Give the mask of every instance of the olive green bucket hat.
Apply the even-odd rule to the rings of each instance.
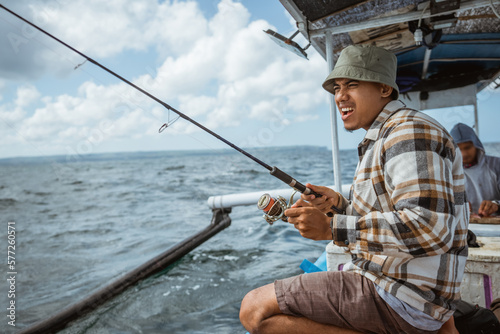
[[[399,89],[396,83],[397,59],[394,54],[382,48],[369,45],[352,45],[347,47],[342,51],[334,68],[323,83],[323,88],[334,95],[333,85],[336,78],[343,78],[364,81],[374,82],[386,84],[395,89],[396,93],[396,100],[399,95]]]

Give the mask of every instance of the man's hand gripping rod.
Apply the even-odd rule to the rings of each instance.
[[[280,219],[286,222],[287,218],[284,214],[285,210],[289,208],[292,204],[295,192],[293,192],[288,203],[286,201],[283,197],[279,196],[275,199],[268,194],[263,194],[260,198],[257,205],[259,209],[264,211],[264,218],[271,226],[275,220],[276,221]],[[270,174],[276,177],[296,190],[306,195],[313,195],[317,198],[323,196],[315,192],[276,167],[271,167]],[[341,214],[343,212],[333,204],[331,210]],[[333,217],[333,212],[328,212],[326,216]]]

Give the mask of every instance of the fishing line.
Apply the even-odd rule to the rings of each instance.
[[[275,166],[271,166],[237,146],[201,124],[171,106],[133,83],[113,71],[91,58],[64,42],[26,19],[2,5],[0,3],[0,8],[1,8],[13,15],[44,34],[58,42],[84,58],[89,62],[95,65],[134,88],[174,113],[208,133],[259,164],[270,172],[270,174],[279,179],[291,187],[300,192],[309,195],[315,195],[317,198],[323,196],[313,191],[284,172]],[[332,210],[338,213],[343,213],[340,209],[332,205]],[[162,131],[170,125],[166,122],[160,129]],[[328,216],[334,216],[331,212]]]

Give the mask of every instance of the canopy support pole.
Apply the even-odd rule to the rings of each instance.
[[[423,80],[427,79],[426,78],[431,54],[432,50],[428,48],[426,48],[424,57],[424,61],[421,78]]]
[[[338,192],[342,192],[341,171],[340,166],[339,147],[338,142],[337,119],[337,113],[336,106],[333,94],[328,93],[330,107],[331,129],[332,149],[333,169],[335,190]],[[328,74],[333,70],[334,66],[333,56],[334,54],[333,50],[332,35],[329,31],[325,33],[326,51],[326,56],[328,67]]]
[[[473,105],[474,107],[474,129],[478,137],[480,136],[479,133],[478,116],[478,112],[477,95],[477,88],[475,87],[474,103]]]

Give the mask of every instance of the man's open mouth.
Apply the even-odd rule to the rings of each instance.
[[[340,108],[342,119],[343,120],[347,119],[354,111],[354,108],[350,107],[343,107],[345,108]]]

